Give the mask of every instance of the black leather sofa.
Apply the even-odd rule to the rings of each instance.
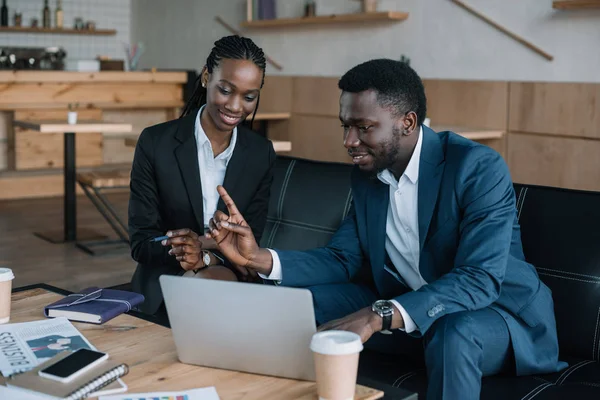
[[[535,265],[541,278],[553,291],[560,349],[560,358],[569,363],[569,368],[554,374],[521,377],[499,376],[484,378],[481,399],[600,399],[600,391],[600,253],[600,193],[515,184],[518,212],[526,258]],[[311,161],[281,156],[277,160],[267,226],[261,243],[263,247],[286,249],[306,249],[325,245],[348,211],[351,202],[350,179],[351,165]],[[423,367],[409,361],[366,350],[361,355],[359,374],[363,379],[406,389],[419,394],[419,398],[425,398],[426,378]]]

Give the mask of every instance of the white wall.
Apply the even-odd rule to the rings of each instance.
[[[400,58],[403,53],[411,59],[411,65],[425,78],[505,80],[530,80],[600,82],[600,10],[566,11],[552,10],[551,0],[464,0],[470,5],[554,56],[554,61],[548,61],[470,14],[449,0],[380,0],[380,9],[410,12],[409,20],[390,24],[361,24],[320,25],[268,30],[247,30],[243,33],[252,38],[274,59],[285,67],[281,72],[268,68],[271,74],[338,76],[357,63],[376,57]],[[149,48],[141,63],[142,67],[198,69],[202,67],[214,41],[230,33],[213,19],[218,14],[236,28],[245,17],[245,0],[132,0],[132,39],[145,41]],[[359,2],[347,0],[317,0],[317,14],[353,12],[359,10]],[[304,0],[277,0],[278,17],[301,16]]]
[[[63,0],[64,27],[72,28],[75,17],[81,17],[86,21],[90,20],[95,22],[98,29],[116,29],[118,33],[114,36],[98,36],[24,33],[0,33],[0,46],[19,47],[48,47],[57,46],[62,47],[66,50],[68,59],[94,59],[99,55],[105,55],[118,59],[124,59],[124,52],[122,43],[130,40],[131,7],[130,0]],[[37,18],[39,26],[42,26],[42,12],[44,4],[43,0],[7,0],[7,5],[9,9],[9,26],[13,25],[15,11],[20,10],[23,16],[22,21],[22,26],[30,27],[32,18]],[[55,23],[56,0],[50,0],[52,27]]]

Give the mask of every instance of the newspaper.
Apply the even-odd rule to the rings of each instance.
[[[0,373],[5,377],[31,369],[59,353],[66,350],[75,350],[82,348],[96,350],[93,346],[72,324],[69,320],[64,317],[21,323],[0,325]]]

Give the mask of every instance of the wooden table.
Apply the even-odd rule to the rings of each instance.
[[[62,231],[36,232],[35,235],[52,243],[75,242],[77,239],[88,240],[99,237],[92,232],[81,230],[78,239],[76,220],[76,162],[75,133],[112,132],[121,132],[126,133],[132,131],[132,124],[127,124],[96,122],[89,122],[73,124],[52,122],[36,121],[25,121],[15,120],[13,125],[26,129],[38,131],[42,134],[51,133],[62,133],[64,137],[64,227]]]
[[[460,135],[468,139],[476,141],[497,139],[501,139],[504,135],[506,131],[499,129],[480,129],[467,127],[447,126],[432,126],[431,128],[436,132],[451,131]]]
[[[316,399],[316,383],[202,367],[178,363],[176,350],[170,329],[131,315],[122,315],[102,325],[97,325],[73,322],[74,326],[100,351],[108,352],[111,359],[129,364],[130,372],[122,379],[128,386],[128,393],[143,393],[159,391],[180,391],[203,387],[215,386],[221,399],[242,399],[246,400],[261,399]],[[19,291],[15,291],[12,296],[11,323],[24,322],[43,319],[43,306],[62,298],[62,295],[49,291],[50,287],[43,285],[47,289],[39,288]],[[383,397],[383,392],[357,384],[356,399],[365,400],[377,399]]]
[[[291,151],[292,147],[292,145],[290,141],[284,141],[272,140],[273,145],[275,152],[287,152]],[[130,137],[126,137],[125,140],[125,145],[129,147],[135,147],[137,143],[138,139],[138,136],[132,136]]]

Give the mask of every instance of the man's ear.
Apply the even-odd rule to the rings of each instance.
[[[413,111],[409,111],[401,120],[401,132],[405,135],[409,135],[416,131],[418,127],[418,119],[417,114]]]

